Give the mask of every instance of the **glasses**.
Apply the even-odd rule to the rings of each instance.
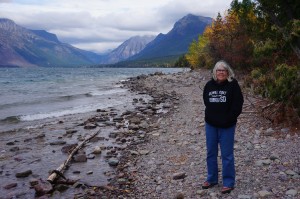
[[[222,69],[218,69],[215,71],[220,73],[221,72],[227,72],[227,70],[223,69],[225,70]]]

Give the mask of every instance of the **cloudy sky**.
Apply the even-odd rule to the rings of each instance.
[[[99,53],[104,53],[117,47],[126,40],[133,36],[140,35],[158,35],[160,32],[165,34],[172,29],[174,23],[186,15],[191,14],[205,16],[215,18],[218,12],[222,14],[228,9],[232,0],[207,0],[203,1],[197,0],[0,0],[0,18],[10,18],[18,24],[29,29],[42,29],[57,35],[60,41],[71,44],[79,48],[92,51]]]

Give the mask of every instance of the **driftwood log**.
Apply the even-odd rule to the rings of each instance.
[[[89,137],[87,138],[75,148],[72,151],[69,155],[65,162],[62,164],[55,170],[52,173],[48,178],[47,181],[51,183],[55,183],[54,182],[58,176],[64,177],[62,175],[65,169],[69,163],[72,159],[73,155],[80,149],[84,146],[84,144],[88,142],[91,139],[97,135],[100,131],[100,130],[96,132]]]

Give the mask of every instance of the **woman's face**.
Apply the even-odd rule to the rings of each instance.
[[[221,66],[217,68],[216,73],[217,82],[221,82],[225,81],[228,77],[228,71],[222,66]]]

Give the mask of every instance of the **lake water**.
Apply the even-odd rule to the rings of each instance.
[[[148,74],[157,72],[168,73],[176,73],[187,69],[171,68],[30,68],[0,68],[0,132],[23,126],[21,124],[31,125],[36,121],[68,115],[81,113],[85,113],[109,107],[113,107],[123,105],[128,102],[129,92],[120,86],[119,82],[128,78],[144,74]]]

